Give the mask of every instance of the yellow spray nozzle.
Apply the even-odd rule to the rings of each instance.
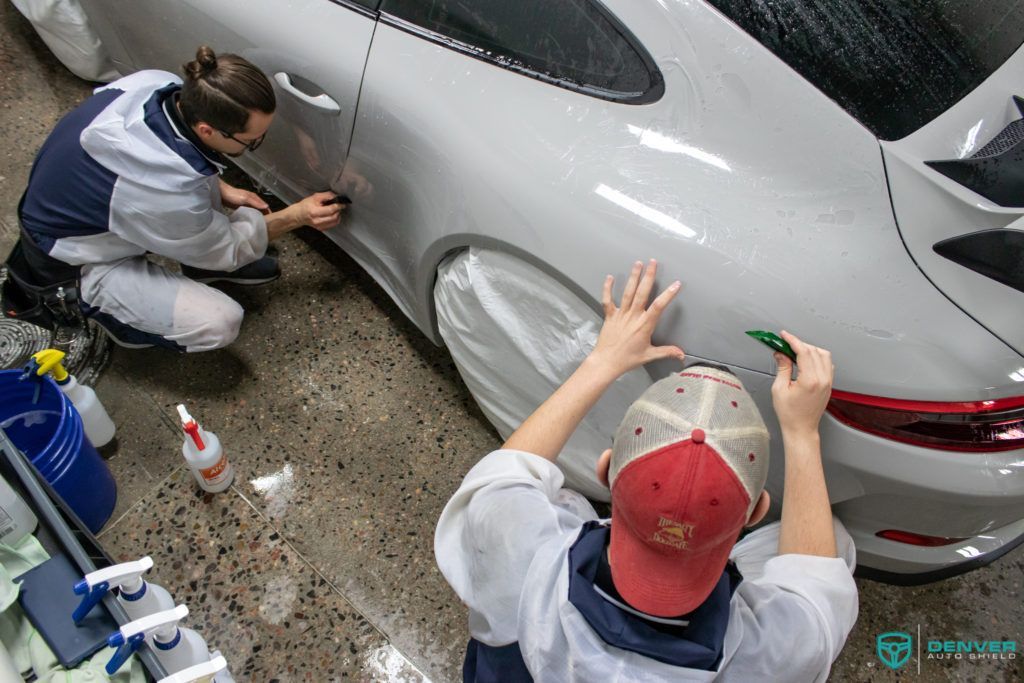
[[[41,376],[51,371],[54,379],[60,383],[67,379],[68,374],[61,362],[66,354],[62,351],[50,348],[36,353],[31,357],[35,360],[39,367],[35,374]]]

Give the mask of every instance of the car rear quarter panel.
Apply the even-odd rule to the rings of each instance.
[[[656,257],[662,261],[661,284],[680,278],[684,290],[659,332],[660,340],[681,343],[691,354],[759,371],[772,372],[772,357],[741,333],[748,328],[789,329],[834,352],[838,387],[863,393],[934,400],[988,398],[1014,392],[1007,375],[1020,366],[1020,357],[955,308],[921,274],[907,254],[895,227],[877,140],[837,106],[737,28],[702,3],[608,2],[609,6],[650,51],[665,77],[666,93],[648,106],[609,102],[559,88],[457,52],[382,22],[377,29],[366,69],[349,168],[371,180],[375,196],[353,207],[350,225],[332,234],[385,285],[406,313],[434,338],[430,295],[435,268],[445,252],[471,244],[495,245],[526,256],[584,295],[593,307],[605,273],[623,276],[632,259]]]

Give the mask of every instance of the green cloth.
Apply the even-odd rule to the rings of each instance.
[[[110,681],[117,683],[145,683],[146,678],[140,662],[133,656],[113,677],[107,676],[104,667],[116,651],[110,647],[102,650],[74,670],[66,670],[61,668],[55,656],[26,617],[17,601],[19,587],[11,578],[17,576],[49,559],[49,555],[33,535],[28,535],[14,547],[0,543],[0,639],[8,651],[16,666],[24,677],[34,672],[39,683],[96,683]]]
[[[14,547],[0,543],[0,639],[4,644],[19,671],[25,674],[31,671],[28,643],[31,635],[35,630],[17,603],[18,585],[13,582],[13,577],[17,576],[49,559],[49,555],[34,536],[30,534]]]
[[[52,652],[36,631],[29,640],[29,647],[33,670],[36,674],[38,683],[96,683],[110,681],[117,683],[145,683],[146,679],[141,664],[134,656],[112,676],[108,676],[104,668],[116,652],[116,648],[106,648],[96,653],[93,657],[72,670],[62,669]]]

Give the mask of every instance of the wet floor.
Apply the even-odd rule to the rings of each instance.
[[[116,445],[106,449],[119,486],[118,508],[100,537],[106,549],[120,560],[153,555],[152,577],[190,607],[189,623],[225,654],[239,681],[457,681],[467,633],[464,611],[436,569],[432,552],[433,527],[442,507],[472,463],[499,443],[470,397],[446,352],[431,345],[353,261],[317,233],[291,235],[278,243],[284,276],[266,287],[226,289],[248,312],[239,341],[227,350],[195,355],[115,349],[96,389],[119,427]],[[902,631],[940,640],[1013,640],[1024,647],[1024,551],[1018,549],[986,568],[955,579],[916,588],[900,588],[861,581],[860,619],[829,679],[836,681],[1021,681],[1024,667],[1019,661],[921,660],[892,673],[875,655],[875,636],[886,631]],[[89,93],[90,87],[57,63],[9,2],[0,5],[0,252],[6,253],[16,234],[14,213],[35,152],[56,120]],[[175,405],[181,402],[220,438],[237,472],[234,487],[220,495],[202,494],[183,467]]]

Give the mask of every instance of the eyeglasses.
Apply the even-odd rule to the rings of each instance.
[[[253,140],[246,142],[235,137],[231,134],[221,131],[217,131],[223,136],[244,146],[245,150],[251,152],[256,150],[263,142],[266,136],[266,133]]]

